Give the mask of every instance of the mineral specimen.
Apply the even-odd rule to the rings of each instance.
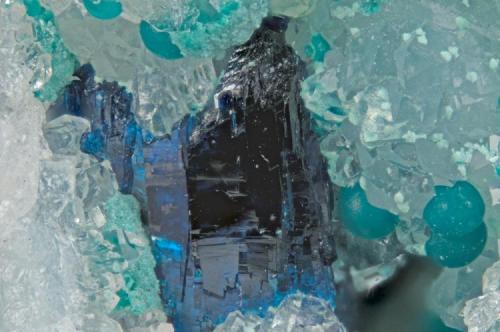
[[[236,331],[489,331],[499,330],[500,144],[499,1],[447,0],[0,0],[0,221],[0,331],[93,332]]]

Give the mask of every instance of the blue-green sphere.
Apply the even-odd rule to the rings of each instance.
[[[380,238],[386,236],[394,231],[396,225],[399,221],[398,217],[386,210],[375,207],[369,203],[365,193],[359,184],[352,187],[345,187],[340,190],[338,204],[339,218],[346,228],[354,234],[363,238],[372,239]]]
[[[434,232],[426,243],[425,247],[427,255],[440,265],[445,267],[454,268],[461,267],[467,265],[476,259],[484,249],[487,239],[487,229],[484,223],[481,223],[478,228],[462,237],[450,238]]]
[[[107,20],[115,18],[119,16],[122,12],[122,6],[119,0],[83,0],[83,3],[89,14],[92,16],[102,20]]]
[[[458,181],[453,187],[435,186],[436,194],[427,205],[424,210],[423,217],[433,232],[441,234],[446,237],[459,237],[469,233],[476,229],[482,222],[485,210],[485,206],[479,192],[470,183],[463,181]]]
[[[140,35],[145,46],[149,50],[153,53],[158,56],[166,59],[173,60],[183,58],[183,56],[180,50],[172,41],[170,36],[168,32],[157,30],[154,26],[143,20],[140,24]]]

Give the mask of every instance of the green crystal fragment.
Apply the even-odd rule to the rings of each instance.
[[[318,2],[317,0],[270,0],[270,7],[272,15],[281,16],[285,16],[295,18],[306,16],[312,12],[313,12]]]
[[[151,52],[163,58],[171,60],[179,59],[183,57],[180,50],[172,41],[169,33],[165,31],[158,31],[155,27],[148,23],[143,20],[140,24],[140,34],[144,44]]]
[[[221,18],[221,16],[217,11],[210,3],[208,0],[200,0],[198,5],[199,11],[199,15],[197,19],[197,21],[201,23],[205,23],[214,22]]]
[[[399,221],[398,217],[386,210],[381,209],[374,206],[369,203],[365,193],[358,183],[353,187],[345,187],[340,190],[339,197],[339,217],[349,231],[358,236],[369,239],[374,239],[384,237],[394,231],[396,225]]]
[[[116,293],[120,296],[120,301],[114,310],[116,315],[125,315],[132,314],[138,316],[152,310],[161,308],[161,302],[159,296],[159,284],[154,272],[155,265],[156,263],[148,245],[140,246],[127,244],[127,241],[120,241],[118,236],[113,235],[121,233],[128,234],[133,233],[137,237],[147,243],[147,237],[143,230],[140,215],[140,205],[133,196],[117,193],[104,204],[104,212],[107,222],[103,227],[103,231],[107,238],[113,245],[121,247],[113,251],[118,253],[134,251],[135,255],[128,255],[127,264],[126,268],[122,273],[125,286]]]
[[[365,0],[362,5],[362,9],[365,14],[369,15],[374,14],[380,11],[380,2],[381,4],[382,0]]]
[[[335,89],[335,87],[330,84],[330,72],[324,70],[323,63],[317,62],[319,63],[315,63],[317,73],[304,80],[302,84],[301,96],[304,101],[306,106],[315,120],[315,124],[320,127],[335,129],[348,115],[342,107],[340,99]],[[326,134],[332,131],[326,131]]]
[[[311,43],[305,47],[305,53],[307,56],[315,61],[321,62],[324,61],[325,55],[331,48],[327,40],[320,34],[316,34],[311,37]]]
[[[42,15],[45,10],[41,5],[38,0],[24,0],[24,4],[26,8],[27,14],[28,16],[33,17],[37,17],[41,15]]]
[[[122,289],[116,293],[119,297],[120,299],[118,303],[115,308],[115,310],[121,310],[125,309],[131,305],[131,303],[128,294]]]
[[[33,29],[36,40],[39,42],[42,51],[51,55],[51,63],[52,73],[48,81],[41,87],[35,87],[35,96],[42,101],[54,101],[57,97],[60,90],[70,82],[75,69],[79,65],[76,57],[65,47],[56,25],[54,16],[52,12],[46,9],[40,4],[39,0],[24,0],[24,4],[28,15],[33,18]]]
[[[476,229],[482,223],[485,210],[485,206],[480,194],[470,183],[463,181],[459,181],[452,187],[438,186],[435,188],[436,194],[426,206],[423,215],[425,220],[434,233],[438,233],[446,237],[459,237],[469,233]]]
[[[129,195],[116,194],[105,203],[104,210],[107,222],[104,226],[104,231],[112,231],[117,229],[133,233],[142,232],[142,227],[140,217],[140,209],[139,204],[133,196]]]
[[[423,327],[422,331],[429,332],[459,332],[459,330],[446,326],[440,318],[440,317],[435,314],[431,312],[427,312],[425,316],[423,318]]]
[[[461,267],[467,265],[476,259],[481,253],[486,245],[487,237],[487,230],[486,226],[483,222],[479,227],[465,236],[452,238],[443,236],[434,232],[430,238],[426,243],[425,247],[427,255],[440,265],[451,268]]]
[[[84,0],[83,3],[90,15],[99,19],[106,20],[112,19],[118,17],[122,12],[122,5],[120,1],[114,0]]]
[[[181,50],[182,54],[200,57],[211,57],[223,54],[226,49],[234,45],[245,42],[260,24],[262,20],[267,14],[269,7],[268,0],[244,0],[236,1],[232,0],[216,1],[199,0],[195,1],[188,1],[187,5],[194,14],[194,20],[190,16],[183,18],[182,22],[173,27],[169,22],[174,21],[172,17],[154,21],[153,24],[157,27],[166,28],[170,35],[172,42]]]

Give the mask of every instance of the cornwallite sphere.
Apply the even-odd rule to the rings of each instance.
[[[366,194],[358,183],[353,187],[345,187],[340,190],[339,199],[339,217],[349,231],[358,236],[369,239],[374,239],[386,236],[393,232],[397,223],[399,222],[399,218],[395,215],[386,210],[378,208],[370,204],[367,199]]]
[[[118,17],[122,12],[122,3],[118,0],[84,0],[83,3],[89,14],[99,19],[106,20],[112,19]]]
[[[445,237],[461,237],[475,230],[482,222],[485,211],[485,206],[480,194],[469,182],[461,181],[457,181],[453,187],[435,186],[436,194],[427,205],[424,210],[424,218],[427,223],[433,232],[438,233]]]
[[[475,260],[481,253],[486,245],[487,237],[487,230],[486,226],[483,222],[476,230],[462,237],[451,238],[447,238],[439,234],[433,234],[426,244],[425,247],[427,255],[440,265],[451,268],[456,268],[464,266]]]

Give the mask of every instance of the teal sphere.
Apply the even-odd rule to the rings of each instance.
[[[485,211],[485,206],[479,192],[470,183],[463,181],[458,181],[453,187],[435,186],[436,194],[427,205],[424,210],[423,218],[434,233],[438,233],[446,237],[459,237],[469,233],[476,229],[482,222]]]
[[[168,32],[157,30],[154,26],[143,20],[140,24],[140,35],[144,44],[148,50],[158,56],[166,59],[173,60],[183,58],[183,56],[180,50],[172,41],[170,36]]]
[[[465,236],[453,238],[446,237],[440,234],[434,233],[426,243],[425,247],[427,255],[440,265],[445,267],[454,268],[461,267],[467,265],[476,259],[484,249],[487,239],[487,229],[484,223],[482,223],[474,230]]]
[[[352,187],[345,187],[340,190],[338,204],[339,217],[341,221],[349,231],[358,236],[369,239],[374,239],[384,237],[393,232],[397,223],[399,222],[399,218],[395,215],[386,210],[375,207],[369,203],[365,193],[359,184]]]
[[[122,12],[122,6],[119,0],[84,0],[83,3],[89,14],[92,16],[102,20],[106,20],[113,19],[119,16]]]

